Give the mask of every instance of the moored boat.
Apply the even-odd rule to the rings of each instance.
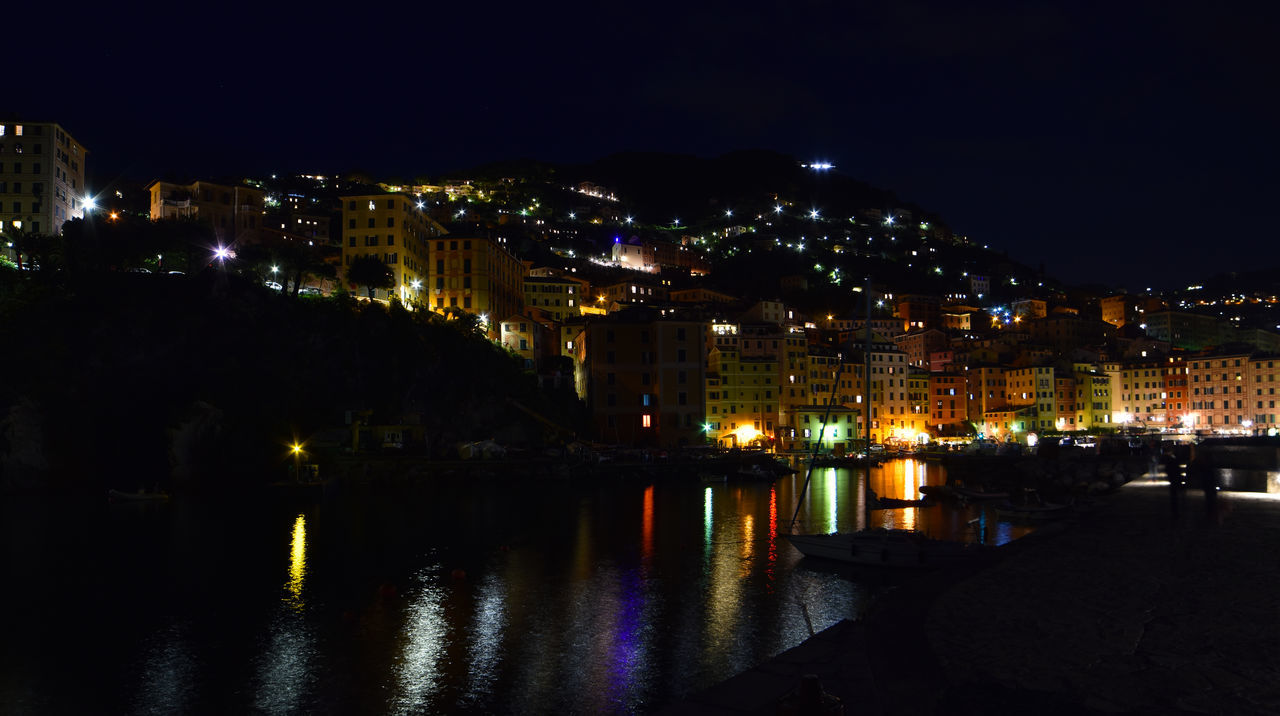
[[[837,533],[821,535],[783,535],[795,548],[807,557],[832,560],[855,564],[915,568],[937,566],[970,561],[986,555],[989,551],[984,546],[934,539],[910,530],[892,529],[872,529],[849,533]]]

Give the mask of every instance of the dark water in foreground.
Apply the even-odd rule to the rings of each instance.
[[[7,713],[647,713],[759,663],[842,619],[858,616],[883,588],[876,579],[808,564],[784,541],[804,473],[768,485],[603,479],[593,483],[441,481],[392,493],[346,493],[323,503],[290,503],[248,498],[219,504],[179,497],[165,504],[8,499],[0,509],[5,630],[0,656],[0,711]],[[859,477],[847,470],[817,469],[800,511],[801,531],[846,531],[862,526]],[[972,541],[978,509],[941,506],[874,512],[872,520]],[[918,485],[944,482],[940,466],[902,459],[872,471],[872,486],[881,497],[916,498]],[[984,522],[988,543],[1004,542],[1026,531],[994,520]]]

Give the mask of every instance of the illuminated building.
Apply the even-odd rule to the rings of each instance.
[[[504,240],[474,237],[460,238],[451,236],[446,239],[438,238],[429,241],[429,255],[427,289],[429,306],[438,313],[460,310],[476,315],[494,317],[521,314],[524,297],[524,265],[507,248]],[[497,338],[496,323],[490,322],[490,338]]]
[[[523,301],[526,308],[537,308],[543,310],[555,321],[562,322],[568,318],[581,315],[581,303],[589,294],[589,284],[586,280],[562,276],[531,276],[523,276]]]
[[[1134,423],[1138,426],[1155,427],[1165,423],[1167,398],[1164,363],[1155,359],[1103,366],[1112,377],[1113,413],[1112,422],[1118,425]]]
[[[965,370],[966,381],[967,419],[974,424],[982,424],[986,412],[1007,406],[1007,386],[1004,367],[993,365],[980,365],[976,366],[967,366]]]
[[[766,444],[776,437],[776,424],[781,390],[776,380],[778,362],[776,358],[762,351],[750,354],[739,346],[725,345],[711,348],[708,354],[707,375],[717,387],[707,392],[707,422],[711,427],[707,434],[724,447],[743,447],[757,441]]]
[[[966,398],[967,376],[959,373],[931,373],[927,375],[928,411],[928,421],[935,431],[942,433],[950,426],[953,432],[956,427],[964,423],[967,418],[967,402]]]
[[[602,286],[591,289],[598,299],[603,295],[605,303],[615,302],[619,304],[638,303],[663,303],[668,301],[668,289],[666,285],[658,283],[647,283],[632,281],[625,281]]]
[[[709,262],[697,251],[690,249],[687,236],[686,240],[679,244],[667,242],[655,242],[652,247],[654,252],[653,262],[665,272],[673,270],[678,274],[686,274],[692,276],[708,275],[711,270]]]
[[[1178,417],[1180,424],[1197,432],[1228,434],[1242,434],[1277,428],[1277,376],[1280,372],[1280,359],[1273,354],[1228,353],[1185,357],[1182,362],[1188,380],[1189,396],[1188,410]]]
[[[895,433],[895,429],[907,429],[910,423],[911,404],[907,383],[909,370],[906,353],[898,349],[896,345],[880,336],[874,334],[870,346],[870,385],[868,389],[870,404],[871,438],[874,442],[883,442]],[[860,343],[853,346],[850,362],[861,365],[866,359],[866,346]]]
[[[1165,418],[1166,430],[1182,423],[1183,416],[1190,410],[1190,397],[1188,372],[1189,368],[1183,356],[1172,356],[1166,358],[1162,368],[1163,388],[1166,396],[1165,405]]]
[[[903,332],[926,328],[939,328],[943,327],[942,314],[942,300],[939,296],[903,294],[898,296],[895,306],[895,317],[900,318]]]
[[[586,377],[586,399],[597,440],[613,444],[664,447],[704,444],[704,421],[707,417],[705,389],[706,383],[705,323],[695,321],[663,320],[654,310],[628,309],[586,323],[583,335],[579,339]]]
[[[229,185],[203,181],[181,184],[155,180],[147,188],[150,193],[150,216],[153,221],[168,219],[193,219],[212,225],[217,242],[223,246],[230,246],[240,239],[263,226],[265,193],[261,190],[247,185]]]
[[[1110,421],[1112,417],[1111,382],[1109,376],[1096,370],[1089,364],[1076,363],[1072,367],[1072,373],[1075,381],[1077,429],[1111,428],[1116,426]]]
[[[377,290],[373,298],[383,300],[397,298],[407,305],[428,305],[429,292],[428,283],[429,240],[439,237],[446,232],[441,225],[429,217],[414,198],[401,194],[375,194],[342,197],[342,276],[356,257],[367,255],[378,258],[391,269],[395,282],[391,288]]]
[[[1132,323],[1141,323],[1141,306],[1143,299],[1139,297],[1126,294],[1120,294],[1099,299],[1099,303],[1102,320],[1119,328]]]
[[[1005,371],[1007,405],[1017,408],[1023,425],[1026,429],[1045,430],[1053,428],[1056,423],[1054,369],[1050,366],[1034,366],[1019,368],[1010,368]]]
[[[1016,301],[1012,302],[1011,307],[1012,313],[1024,320],[1033,319],[1044,319],[1048,314],[1046,301],[1039,299],[1021,299]]]
[[[86,207],[85,166],[88,151],[58,124],[45,122],[0,121],[0,234],[14,230],[31,234],[59,235],[67,219],[83,218]]]
[[[931,328],[927,329],[914,329],[908,332],[893,337],[893,341],[899,349],[907,354],[907,361],[909,365],[923,368],[928,366],[930,354],[948,348],[950,343],[946,335],[940,330]]]
[[[649,245],[624,243],[619,240],[612,244],[611,259],[621,267],[636,271],[654,273],[658,271],[653,248]]]

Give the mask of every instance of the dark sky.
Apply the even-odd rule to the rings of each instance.
[[[3,113],[59,122],[88,147],[94,176],[280,171],[329,172],[361,167],[376,174],[433,175],[498,159],[591,160],[619,151],[650,150],[712,156],[738,149],[765,149],[834,162],[839,170],[941,213],[956,230],[1071,283],[1099,281],[1132,289],[1192,282],[1218,271],[1280,266],[1272,214],[1277,191],[1277,13],[1184,2],[1039,3],[791,2],[555,4],[422,3],[406,9],[346,2],[341,9],[182,3],[133,10],[116,3],[79,11],[69,30],[9,34]]]

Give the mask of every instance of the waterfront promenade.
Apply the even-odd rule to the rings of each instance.
[[[976,573],[940,572],[910,581],[881,598],[865,620],[842,622],[771,660],[666,709],[665,714],[774,714],[803,674],[818,674],[826,692],[842,699],[845,714],[984,714],[997,713],[1280,714],[1280,496],[1222,492],[1207,511],[1201,490],[1171,491],[1163,481],[1139,480],[1102,499],[1072,522],[1012,544],[1002,561]]]

